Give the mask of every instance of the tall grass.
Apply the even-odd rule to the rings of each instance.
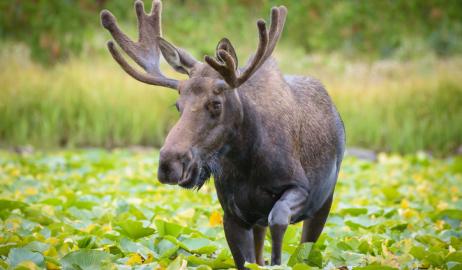
[[[41,147],[62,146],[113,146],[133,144],[161,144],[166,131],[175,118],[176,110],[169,105],[174,104],[175,96],[174,91],[159,89],[138,83],[122,72],[114,62],[98,59],[76,60],[47,69],[30,62],[24,58],[19,58],[3,55],[0,65],[9,67],[0,71],[0,139],[3,145],[17,145],[30,144]]]
[[[176,96],[174,91],[141,84],[127,75],[108,57],[97,57],[76,59],[50,68],[44,68],[30,61],[18,47],[11,47],[0,54],[0,65],[7,68],[0,69],[0,145],[4,146],[31,144],[37,147],[76,146],[120,146],[138,144],[160,146],[166,133],[178,116],[173,106]],[[437,154],[449,154],[462,144],[462,59],[440,60],[429,58],[408,63],[389,61],[367,63],[346,61],[334,56],[307,56],[301,52],[280,47],[276,56],[285,72],[312,75],[322,80],[333,97],[346,125],[348,145],[365,147],[378,150],[402,152],[406,153],[421,150],[429,150]],[[173,73],[168,76],[178,76]]]

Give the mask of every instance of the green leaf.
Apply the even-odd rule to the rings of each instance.
[[[420,246],[413,246],[410,251],[410,254],[415,258],[419,260],[423,260],[428,254],[424,247]]]
[[[19,209],[23,209],[29,206],[29,205],[23,202],[18,201],[6,200],[2,200],[4,199],[0,200],[0,211],[7,210],[12,211],[10,210]]]
[[[445,261],[448,262],[455,262],[462,263],[462,251],[455,251],[457,252],[453,252],[449,254],[447,255],[449,256],[447,256]]]
[[[95,241],[95,237],[86,235],[88,236],[84,236],[77,240],[77,244],[80,249],[86,248],[90,249],[95,247],[96,246]]]
[[[322,255],[320,251],[312,244],[314,243],[301,243],[297,248],[294,253],[290,256],[288,263],[289,266],[293,266],[298,263],[304,263],[309,265],[310,266],[322,267]]]
[[[452,219],[461,220],[462,222],[462,210],[456,209],[448,209],[441,211],[438,213],[438,217],[441,218],[447,217],[448,218]]]
[[[17,243],[7,243],[3,244],[0,244],[0,255],[5,256],[9,253],[10,250],[18,245]]]
[[[79,269],[86,270],[109,269],[112,261],[112,255],[103,251],[83,249],[69,253],[62,258],[60,262],[64,270],[75,270]]]
[[[188,238],[180,241],[180,246],[188,251],[193,253],[204,254],[210,254],[214,252],[217,248],[209,239],[203,238]]]
[[[345,215],[357,216],[369,213],[367,208],[345,208],[340,210],[340,214]]]
[[[234,262],[232,258],[233,257],[225,258],[216,258],[214,259],[206,258],[202,256],[191,255],[186,258],[188,261],[194,265],[205,265],[209,266],[214,269],[226,269],[234,267]]]
[[[30,251],[29,249],[23,248],[14,248],[10,250],[8,257],[7,262],[10,266],[10,267],[14,267],[18,265],[23,262],[30,261],[41,267],[45,267],[44,261],[44,257],[41,253],[37,252]]]
[[[354,267],[353,270],[397,270],[397,268],[392,267],[388,266],[374,265],[367,265],[369,266],[359,267]]]
[[[313,268],[306,264],[298,263],[296,264],[292,267],[292,270],[308,270],[313,269]]]
[[[183,231],[183,227],[180,225],[173,223],[168,222],[161,220],[155,220],[155,223],[159,236],[163,236],[168,235],[175,237],[178,237]]]
[[[377,221],[370,218],[366,216],[359,216],[361,217],[356,217],[350,218],[350,219],[345,221],[345,224],[349,226],[350,228],[355,229],[361,228],[368,229],[376,225],[377,223]]]
[[[424,244],[427,244],[433,247],[444,247],[448,245],[445,242],[438,238],[434,236],[430,235],[418,235],[420,236],[416,236],[416,240]]]
[[[166,239],[162,239],[156,246],[157,247],[157,251],[160,257],[163,258],[167,258],[171,256],[176,253],[180,246]]]
[[[126,220],[117,222],[116,223],[120,228],[117,230],[121,233],[135,240],[144,237],[151,235],[156,231],[152,228],[146,227],[144,227],[142,222],[138,221],[130,220]]]

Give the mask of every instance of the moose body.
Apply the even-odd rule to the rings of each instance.
[[[120,31],[112,14],[104,10],[101,15],[103,26],[108,29],[121,48],[148,73],[142,74],[135,70],[125,61],[112,42],[107,43],[114,58],[126,72],[142,82],[176,89],[180,95],[176,105],[181,116],[169,133],[161,150],[158,177],[162,183],[177,184],[185,188],[200,188],[213,174],[219,200],[224,212],[224,225],[225,235],[238,269],[243,269],[246,261],[264,264],[263,249],[266,227],[270,228],[272,243],[271,264],[280,264],[283,237],[288,224],[304,221],[301,242],[315,242],[320,235],[329,212],[341,162],[343,157],[345,137],[343,124],[329,96],[322,85],[312,78],[299,76],[284,76],[271,56],[282,31],[287,11],[284,7],[272,8],[271,29],[267,30],[264,21],[258,21],[259,45],[255,54],[244,68],[239,69],[236,54],[229,40],[223,39],[218,43],[216,58],[205,56],[205,63],[198,61],[186,52],[161,38],[160,23],[161,3],[154,0],[151,14],[145,14],[142,2],[138,0],[135,4],[140,35],[138,42],[133,42]],[[159,68],[159,51],[174,69],[189,76],[189,80],[179,81],[164,77]]]

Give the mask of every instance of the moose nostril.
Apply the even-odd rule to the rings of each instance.
[[[159,167],[159,171],[160,171],[164,174],[168,175],[170,171],[170,166],[166,163],[161,163]]]

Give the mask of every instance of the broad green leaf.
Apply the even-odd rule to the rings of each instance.
[[[456,209],[447,209],[438,213],[438,217],[443,218],[445,217],[453,219],[460,220],[462,221],[462,210]]]
[[[7,255],[11,249],[17,246],[19,244],[15,243],[6,243],[4,244],[0,244],[0,255],[7,256]]]
[[[191,255],[186,258],[191,264],[196,265],[205,265],[209,266],[214,269],[225,269],[229,268],[234,267],[234,262],[232,258],[223,259],[217,258],[213,259],[205,258],[201,256]]]
[[[83,250],[74,251],[66,255],[60,260],[63,270],[88,270],[107,269],[111,268],[112,257],[110,254],[103,251],[97,250],[81,249]]]
[[[292,267],[292,270],[309,270],[314,268],[306,264],[298,263],[296,264]]]
[[[156,227],[159,235],[162,236],[169,235],[174,237],[178,237],[183,230],[183,227],[177,224],[172,223],[161,220],[155,220]]]
[[[144,227],[142,222],[138,221],[130,220],[126,220],[122,221],[119,221],[115,223],[121,228],[117,230],[123,234],[135,240],[146,236],[152,235],[155,231],[153,228],[148,227]]]
[[[160,257],[165,258],[167,258],[175,254],[179,247],[177,244],[170,241],[166,239],[162,239],[156,246],[157,247],[157,251]]]
[[[77,244],[80,249],[85,249],[83,248],[91,249],[95,247],[96,246],[95,241],[95,237],[86,235],[88,236],[84,236],[77,240]]]
[[[357,217],[352,217],[345,221],[345,224],[349,226],[350,228],[355,229],[362,228],[367,229],[372,227],[376,225],[378,222],[369,218],[366,216],[361,216]]]
[[[293,266],[298,263],[304,263],[309,265],[310,266],[322,267],[322,255],[320,251],[312,244],[314,243],[301,243],[290,257],[288,263],[289,266]]]
[[[457,251],[450,253],[446,258],[446,262],[457,262],[462,264],[462,251]]]
[[[354,267],[353,270],[397,270],[397,268],[392,267],[388,266],[374,265],[367,265],[369,266],[359,267]]]
[[[14,248],[9,251],[7,262],[10,266],[10,267],[14,267],[24,262],[28,262],[29,261],[34,263],[38,266],[43,267],[45,266],[44,256],[40,253],[38,252],[30,251],[29,249],[23,248]]]
[[[428,252],[426,251],[424,247],[420,246],[415,246],[411,248],[410,253],[413,257],[419,260],[422,260],[428,256]]]
[[[29,243],[23,247],[31,251],[43,253],[44,252],[48,249],[50,245],[48,244],[36,241],[34,241]]]
[[[357,216],[369,213],[367,208],[343,208],[345,209],[341,209],[340,212],[342,215],[346,215]]]
[[[17,201],[8,200],[0,199],[0,211],[6,210],[23,209],[29,206],[28,204],[23,202]]]
[[[209,239],[203,238],[187,238],[180,241],[180,246],[185,249],[189,251],[189,252],[201,254],[210,254],[214,252],[217,248]]]
[[[438,238],[434,236],[430,235],[426,234],[428,235],[422,235],[416,236],[416,240],[424,244],[427,244],[433,247],[435,246],[442,247],[447,246],[447,244],[445,242]]]

